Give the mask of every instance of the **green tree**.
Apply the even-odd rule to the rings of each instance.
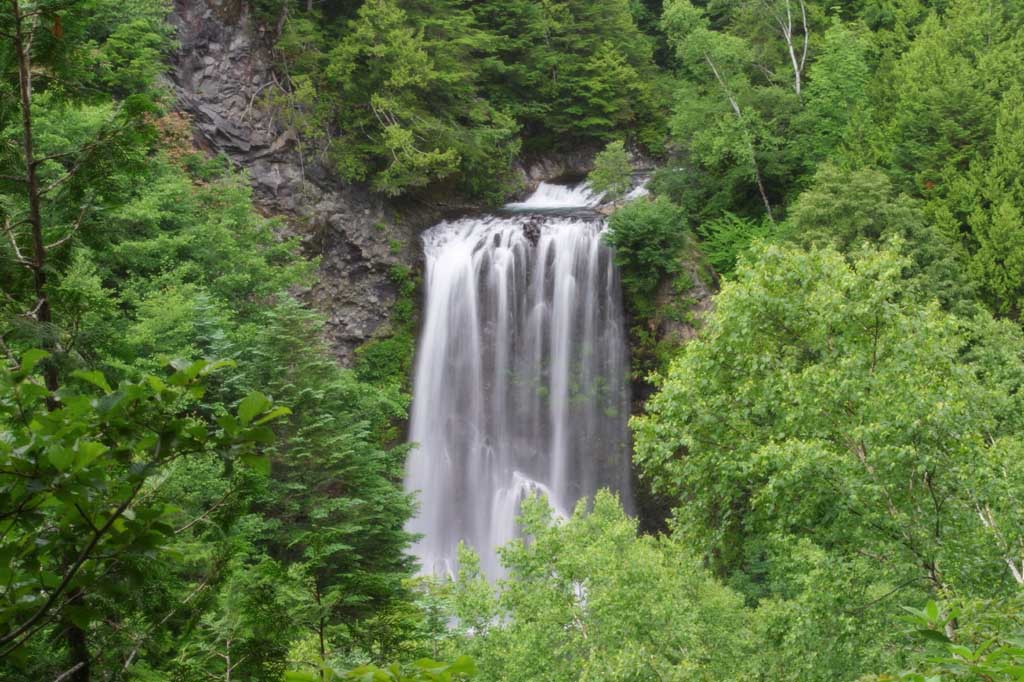
[[[35,664],[25,658],[26,645],[32,638],[75,626],[67,631],[72,679],[88,679],[90,657],[85,629],[103,614],[96,607],[97,598],[117,598],[131,572],[132,555],[152,553],[173,529],[167,520],[174,510],[147,500],[148,487],[178,458],[210,451],[263,469],[267,464],[252,446],[272,440],[272,432],[264,424],[288,412],[257,392],[245,397],[233,414],[221,414],[216,427],[194,413],[197,398],[202,395],[201,378],[225,363],[182,363],[166,381],[154,376],[113,389],[100,372],[77,372],[75,379],[94,390],[82,392],[66,389],[52,394],[34,372],[47,353],[33,349],[24,354],[18,367],[2,369],[0,480],[4,533],[0,551],[5,558],[2,628],[0,651],[15,666]]]
[[[279,525],[272,535],[273,544],[286,560],[302,567],[311,616],[302,623],[316,633],[323,660],[332,651],[370,648],[367,643],[375,637],[370,617],[407,596],[402,581],[412,573],[413,560],[404,553],[411,539],[402,527],[412,511],[412,501],[401,489],[406,446],[384,448],[398,438],[393,429],[394,422],[405,417],[408,399],[394,384],[372,389],[332,361],[323,343],[309,340],[321,338],[321,326],[315,315],[291,301],[267,312],[253,342],[242,349],[243,364],[250,369],[245,383],[262,386],[293,407],[292,418],[278,422],[278,445],[269,452],[278,465],[267,511]]]
[[[863,131],[877,129],[873,122],[868,87],[872,74],[868,62],[869,43],[866,37],[854,27],[837,21],[825,32],[820,50],[809,70],[809,78],[803,110],[796,118],[794,129],[800,133],[797,141],[802,147],[801,154],[810,171],[817,164],[833,156],[870,155],[872,146],[879,145]]]
[[[682,201],[685,206],[699,207],[701,217],[711,217],[722,211],[743,207],[743,212],[754,212],[745,196],[753,192],[764,214],[775,220],[764,166],[782,142],[777,123],[786,118],[793,100],[777,86],[756,87],[749,72],[753,58],[752,45],[742,37],[713,30],[708,15],[688,0],[674,0],[666,6],[661,24],[675,50],[683,79],[678,90],[676,108],[670,124],[673,138],[688,156],[687,181],[694,184]],[[716,176],[716,187],[709,187],[699,179],[703,172]]]
[[[409,665],[392,664],[384,668],[373,665],[363,665],[347,671],[339,672],[326,667],[316,672],[290,671],[284,675],[285,682],[316,682],[349,680],[354,681],[372,680],[376,682],[461,682],[474,676],[476,669],[474,661],[466,656],[458,656],[450,664],[426,658],[421,659]]]
[[[644,416],[634,418],[637,463],[657,490],[677,497],[676,533],[704,553],[719,575],[779,613],[792,608],[786,627],[802,622],[824,595],[838,596],[860,620],[857,639],[836,631],[836,638],[854,646],[847,661],[882,655],[867,623],[887,617],[875,610],[894,594],[944,594],[949,590],[1003,595],[1016,579],[977,508],[991,503],[986,462],[998,461],[997,470],[1016,471],[1008,459],[1019,441],[1020,419],[1000,406],[1014,402],[1014,382],[990,380],[990,360],[972,362],[964,353],[983,340],[984,320],[973,326],[905,293],[902,273],[910,263],[892,252],[867,250],[847,258],[830,249],[803,251],[769,245],[747,260],[718,296],[704,337],[685,346]],[[1011,374],[1020,370],[1019,330],[1005,331],[1001,342],[1015,349]],[[831,679],[834,671],[797,668],[790,679]],[[794,661],[823,646],[798,638]],[[1020,528],[1007,519],[1007,538],[1020,538]]]
[[[472,15],[450,3],[420,8],[424,14],[415,14],[392,0],[365,2],[342,41],[330,52],[326,75],[327,83],[337,94],[337,123],[342,132],[332,147],[341,174],[349,180],[369,179],[375,189],[392,196],[460,175],[470,191],[483,195],[500,191],[517,149],[514,120],[492,106],[478,94],[471,58],[480,38],[472,23]]]
[[[720,217],[703,222],[696,230],[702,238],[701,249],[717,272],[723,275],[731,274],[735,268],[739,259],[760,239],[772,238],[776,231],[770,221],[764,220],[759,222],[727,212]]]
[[[1024,199],[1024,184],[1016,171],[1024,160],[1024,113],[1024,90],[1017,85],[1005,95],[998,112],[991,158],[978,164],[981,168],[979,207],[969,218],[973,240],[977,243],[970,261],[970,270],[980,285],[988,302],[996,312],[1019,318],[1024,302]]]
[[[472,655],[480,667],[479,678],[499,680],[520,677],[557,681],[585,679],[739,679],[753,673],[747,618],[739,595],[716,583],[685,546],[665,539],[638,537],[636,521],[626,516],[615,497],[606,491],[598,494],[589,513],[586,501],[579,503],[571,519],[558,523],[544,499],[524,502],[521,520],[525,539],[515,540],[501,550],[502,563],[509,573],[494,596],[487,596],[491,589],[477,572],[475,558],[466,550],[454,597],[463,634],[454,643]]]
[[[568,0],[541,3],[485,0],[474,7],[482,25],[497,37],[495,58],[484,63],[487,95],[506,104],[522,125],[531,148],[540,149],[552,145],[562,148],[580,141],[608,141],[618,131],[627,131],[632,127],[657,126],[655,99],[649,84],[652,73],[651,41],[638,30],[627,0],[602,0],[595,2]]]
[[[891,180],[883,172],[869,168],[845,170],[826,161],[810,180],[808,188],[792,202],[787,220],[779,232],[789,239],[805,246],[830,245],[843,253],[856,252],[864,242],[879,244],[898,238],[904,245],[904,251],[912,260],[912,266],[905,271],[905,288],[919,291],[926,298],[936,298],[945,306],[959,312],[969,312],[975,294],[965,271],[966,253],[957,239],[929,224],[921,203],[903,195],[897,196]]]
[[[612,199],[620,197],[628,191],[631,185],[632,168],[623,141],[613,141],[608,144],[605,149],[596,156],[594,162],[594,168],[588,176],[588,182],[593,190],[605,194]]]

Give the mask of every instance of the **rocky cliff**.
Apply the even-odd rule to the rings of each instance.
[[[389,274],[394,264],[414,265],[419,257],[417,233],[436,219],[438,211],[429,207],[402,211],[398,221],[395,208],[362,187],[342,184],[320,163],[301,156],[294,130],[287,129],[259,105],[262,92],[276,83],[265,40],[250,18],[245,0],[176,0],[171,18],[180,46],[172,58],[171,78],[180,110],[192,120],[196,145],[212,153],[221,153],[250,175],[256,204],[265,214],[284,217],[289,231],[301,235],[308,256],[320,256],[320,281],[303,296],[326,314],[328,336],[342,362],[349,363],[355,348],[384,329],[397,292]]]

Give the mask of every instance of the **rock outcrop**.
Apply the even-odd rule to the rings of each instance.
[[[196,146],[225,156],[250,175],[256,204],[264,214],[284,217],[288,231],[301,236],[308,255],[320,257],[320,278],[303,296],[327,316],[326,332],[342,363],[350,363],[354,349],[384,329],[397,292],[389,274],[394,264],[415,265],[420,256],[416,234],[435,220],[437,213],[428,209],[402,211],[402,221],[397,220],[395,208],[363,187],[343,184],[328,169],[300,154],[296,133],[278,123],[273,114],[260,106],[261,94],[277,84],[264,38],[249,16],[245,0],[176,0],[170,22],[175,26],[180,47],[172,59],[171,79],[180,110],[192,119]]]

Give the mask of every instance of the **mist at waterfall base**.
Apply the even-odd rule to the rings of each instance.
[[[610,252],[601,239],[605,219],[590,210],[602,200],[583,185],[569,187],[544,183],[524,202],[508,205],[503,215],[488,215],[438,224],[424,234],[426,306],[416,362],[410,436],[415,445],[407,465],[405,488],[417,494],[420,508],[407,530],[423,536],[412,548],[424,574],[455,574],[458,543],[463,540],[480,554],[482,571],[491,579],[503,575],[495,550],[516,536],[520,504],[528,495],[543,494],[559,515],[568,515],[578,500],[604,487],[617,491],[628,511],[631,507],[628,419],[629,409],[628,359],[619,278]]]

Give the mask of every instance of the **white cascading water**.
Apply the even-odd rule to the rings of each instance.
[[[552,184],[541,181],[536,191],[523,201],[507,204],[504,208],[514,211],[540,211],[560,209],[569,209],[592,208],[600,204],[602,196],[591,191],[585,183],[571,186]]]
[[[425,233],[426,309],[417,355],[409,439],[416,444],[407,464],[406,489],[418,493],[420,510],[407,529],[422,536],[413,549],[425,574],[455,574],[458,542],[464,541],[479,552],[484,573],[492,578],[502,575],[495,549],[516,536],[516,517],[524,497],[543,493],[558,513],[566,516],[578,500],[606,486],[618,492],[627,510],[631,507],[628,428],[628,361],[618,273],[600,236],[605,224],[600,215],[565,215],[566,209],[594,207],[601,200],[584,186],[571,187],[543,184],[528,200],[505,208],[528,212],[442,222]]]

